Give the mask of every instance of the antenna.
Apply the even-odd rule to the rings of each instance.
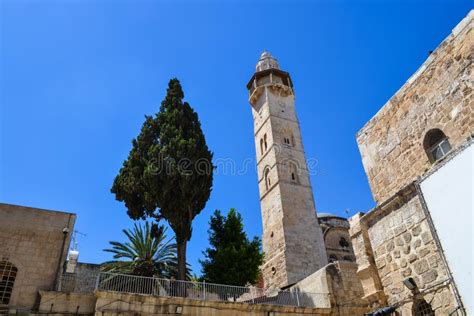
[[[86,237],[88,235],[77,230],[74,230],[72,236],[72,248],[71,250],[77,251],[77,247],[78,243],[77,239],[78,235],[82,237]]]

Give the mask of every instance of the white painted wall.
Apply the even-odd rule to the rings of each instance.
[[[420,186],[447,259],[450,268],[468,314],[474,314],[473,299],[473,279],[472,275],[474,238],[473,227],[473,198],[474,188],[473,184],[474,146],[472,145],[460,153],[445,165],[425,179]]]

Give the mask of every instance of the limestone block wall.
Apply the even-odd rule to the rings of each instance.
[[[418,70],[363,128],[357,133],[357,140],[374,199],[379,203],[387,199],[417,178],[430,168],[431,163],[423,148],[423,141],[426,134],[430,129],[437,128],[443,131],[453,148],[458,146],[474,131],[474,103],[472,66],[474,39],[474,34],[472,30],[474,11],[471,11],[429,57]]]
[[[334,315],[348,315],[346,316],[363,315],[372,310],[372,306],[368,300],[363,299],[364,293],[361,281],[357,276],[357,264],[352,262],[342,261],[339,261],[329,264],[299,282],[292,287],[293,290],[298,290],[304,293],[302,296],[306,304],[310,303],[314,306],[320,307],[331,308]]]
[[[94,293],[68,293],[52,291],[39,291],[40,299],[40,303],[38,311],[42,314],[48,313],[56,315],[59,314],[82,315],[94,315],[95,309],[96,298]]]
[[[70,213],[51,211],[28,207],[5,204],[0,204],[0,260],[10,262],[18,269],[9,306],[22,309],[31,309],[36,307],[39,302],[38,295],[38,290],[53,290],[59,263],[62,272],[62,265],[65,261],[70,240],[70,233],[73,229],[76,216]],[[62,230],[66,228],[70,232],[65,234]]]
[[[175,297],[158,297],[143,295],[128,294],[98,291],[96,294],[97,301],[96,302],[95,315],[100,316],[139,315],[145,316],[150,315],[154,315],[159,316],[163,315],[176,314],[176,308],[181,307],[182,311],[179,315],[188,316],[268,316],[270,311],[279,316],[303,315],[314,316],[333,315],[331,309],[327,308],[309,308],[251,304],[243,303],[201,301]]]
[[[441,257],[440,251],[431,232],[428,221],[423,210],[420,198],[417,194],[414,186],[410,185],[400,192],[391,201],[376,208],[360,219],[367,227],[368,235],[373,252],[368,259],[368,264],[372,266],[380,278],[382,288],[388,300],[388,304],[398,306],[398,310],[403,315],[411,315],[412,302],[423,299],[440,315],[447,315],[456,310],[457,304],[453,290],[453,285],[449,280],[448,271]],[[413,278],[418,288],[414,293],[404,285],[403,280]],[[357,259],[367,254],[358,252],[359,248],[355,247]]]
[[[63,274],[61,282],[61,291],[69,293],[92,293],[95,289],[98,274],[100,271],[100,265],[96,264],[82,263],[77,263],[73,273],[67,273]]]

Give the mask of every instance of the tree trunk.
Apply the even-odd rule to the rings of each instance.
[[[183,240],[185,241],[179,242],[177,244],[178,264],[178,280],[186,280],[186,252],[187,240]]]

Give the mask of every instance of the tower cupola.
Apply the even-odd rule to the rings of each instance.
[[[289,73],[281,70],[278,61],[268,51],[264,51],[261,55],[256,65],[256,71],[247,84],[247,87],[249,91],[250,104],[254,104],[266,87],[270,89],[277,90],[283,95],[293,94],[293,85]]]
[[[267,51],[264,51],[261,55],[259,61],[257,62],[256,69],[257,72],[269,69],[279,69],[279,65],[277,60]]]

